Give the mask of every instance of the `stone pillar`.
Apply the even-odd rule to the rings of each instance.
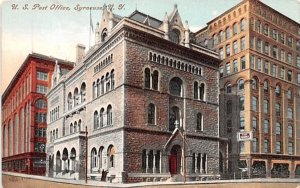
[[[157,153],[154,149],[153,152],[153,171],[152,169],[153,173],[156,173],[156,164],[155,166],[156,162],[156,155]]]
[[[270,178],[271,176],[271,171],[272,165],[270,160],[267,160],[266,163],[266,178]]]
[[[198,160],[198,157],[195,153],[195,173],[198,173],[199,171],[197,164]]]
[[[295,178],[295,169],[296,165],[295,167],[295,161],[292,160],[290,164],[289,163],[290,167],[289,165],[290,177],[288,178]]]
[[[264,120],[263,107],[264,93],[263,84],[262,82],[259,86],[259,90],[258,103],[258,110],[259,114],[258,121],[258,128],[257,128],[260,134],[259,135],[258,142],[259,140],[259,151],[260,153],[264,153],[264,133],[263,135],[264,129],[263,130]]]
[[[150,171],[149,166],[149,152],[150,151],[146,150],[146,173],[149,173],[149,169]]]
[[[162,151],[161,156],[161,173],[168,173],[169,171],[169,165],[168,156],[166,151]]]
[[[275,88],[271,87],[270,88],[270,93],[269,108],[270,118],[270,122],[269,126],[270,126],[269,132],[270,138],[270,153],[275,154],[276,152],[276,114],[275,109],[276,99],[275,92]]]
[[[203,173],[202,162],[202,153],[199,153],[200,158],[199,156],[200,160],[200,173],[202,174]]]

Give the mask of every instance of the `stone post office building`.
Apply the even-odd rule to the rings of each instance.
[[[48,94],[48,106],[47,173],[51,177],[74,179],[84,179],[87,159],[87,178],[98,180],[102,175],[104,170],[108,172],[107,177],[116,182],[163,181],[174,175],[186,174],[187,180],[194,180],[211,176],[218,176],[223,168],[223,161],[225,154],[219,152],[219,147],[218,96],[218,69],[220,61],[216,53],[196,44],[194,40],[194,34],[190,32],[187,22],[182,22],[176,4],[171,14],[166,13],[162,21],[142,13],[137,10],[127,17],[121,17],[105,9],[96,30],[96,43],[86,54],[83,46],[77,46],[77,63],[74,69],[65,75],[61,75],[58,64],[52,79],[54,85]],[[86,127],[88,133],[86,138]]]

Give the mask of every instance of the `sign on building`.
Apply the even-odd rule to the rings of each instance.
[[[238,133],[237,137],[238,141],[245,141],[252,140],[253,136],[253,133],[250,131],[241,131],[243,132],[238,132]]]

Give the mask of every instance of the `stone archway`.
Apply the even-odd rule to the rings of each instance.
[[[171,149],[169,159],[169,171],[172,175],[175,174],[180,174],[181,166],[182,151],[181,146],[177,145],[174,145]]]

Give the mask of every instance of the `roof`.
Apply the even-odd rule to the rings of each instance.
[[[138,11],[139,10],[135,10],[128,18],[134,20],[143,24],[145,24],[146,21],[146,24],[152,27],[157,28],[163,23],[162,21],[150,16]]]
[[[18,78],[22,73],[25,69],[28,61],[30,57],[31,58],[40,59],[45,60],[50,62],[55,63],[55,61],[58,61],[58,63],[63,65],[70,66],[74,67],[74,62],[68,61],[53,57],[44,55],[43,54],[35,53],[30,53],[32,54],[28,54],[26,58],[14,76],[9,84],[5,90],[2,95],[2,104],[3,106],[3,102],[7,99],[6,98],[9,94],[12,89],[14,84],[18,81]]]

